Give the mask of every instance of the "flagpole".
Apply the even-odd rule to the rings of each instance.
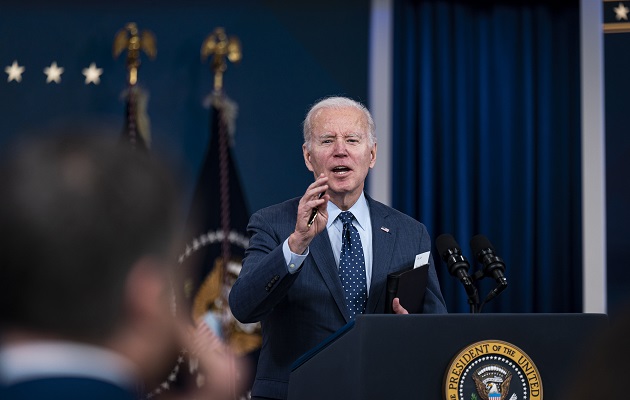
[[[116,59],[123,51],[127,50],[126,64],[128,72],[127,77],[126,104],[126,118],[124,135],[134,149],[141,148],[148,150],[149,144],[148,119],[144,123],[139,119],[139,114],[145,115],[146,111],[139,106],[139,98],[143,98],[147,95],[142,93],[137,86],[138,78],[138,70],[141,63],[140,56],[141,50],[145,52],[150,59],[154,59],[157,53],[155,36],[151,32],[147,30],[140,32],[134,22],[126,24],[124,28],[118,31],[115,37],[113,47],[113,55]]]

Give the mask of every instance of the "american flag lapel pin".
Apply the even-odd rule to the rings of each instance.
[[[389,231],[389,228],[382,226],[380,229],[385,232],[388,233],[389,233],[390,229]]]

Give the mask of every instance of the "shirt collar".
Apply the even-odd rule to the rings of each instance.
[[[369,211],[369,207],[364,192],[362,192],[359,198],[355,203],[349,210],[354,216],[358,224],[359,228],[365,231],[368,225],[369,219],[370,218]],[[327,208],[329,218],[327,224],[327,230],[336,221],[341,211],[335,204],[330,201],[329,200]]]

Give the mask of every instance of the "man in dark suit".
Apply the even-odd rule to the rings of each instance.
[[[179,230],[179,210],[174,182],[157,159],[144,152],[136,152],[118,142],[118,134],[94,135],[91,129],[74,132],[46,133],[39,138],[22,143],[0,159],[0,342],[0,398],[4,400],[48,399],[80,400],[136,400],[166,380],[187,337],[182,331],[185,326],[173,316],[173,287],[179,287],[175,267],[176,234]],[[211,349],[201,355],[202,365],[209,358]]]
[[[306,166],[315,175],[315,180],[306,190],[303,196],[260,210],[251,217],[248,229],[252,235],[240,275],[231,290],[229,298],[231,310],[237,319],[245,323],[262,321],[263,342],[252,392],[253,398],[283,399],[287,397],[290,365],[301,355],[362,313],[383,313],[385,309],[386,280],[389,273],[411,269],[419,262],[429,263],[429,280],[423,308],[423,313],[445,313],[446,309],[430,252],[430,238],[423,224],[364,195],[364,183],[369,170],[375,165],[377,148],[374,124],[369,111],[361,104],[347,98],[331,97],[314,104],[305,119],[303,154]],[[394,313],[407,313],[397,298],[393,300]]]

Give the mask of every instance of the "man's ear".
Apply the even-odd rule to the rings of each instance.
[[[123,317],[116,333],[106,345],[124,355],[139,367],[142,378],[152,386],[164,378],[172,366],[171,362],[181,349],[181,344],[177,337],[179,326],[172,310],[172,283],[170,279],[168,267],[162,259],[147,256],[139,259],[133,264],[127,276],[124,287]]]
[[[305,164],[308,170],[312,172],[314,172],[314,169],[310,160],[311,160],[311,156],[310,152],[307,148],[306,144],[303,144],[302,147]]]
[[[375,164],[376,160],[377,148],[377,144],[375,143],[372,148],[370,152],[371,156],[370,168],[373,168]]]

